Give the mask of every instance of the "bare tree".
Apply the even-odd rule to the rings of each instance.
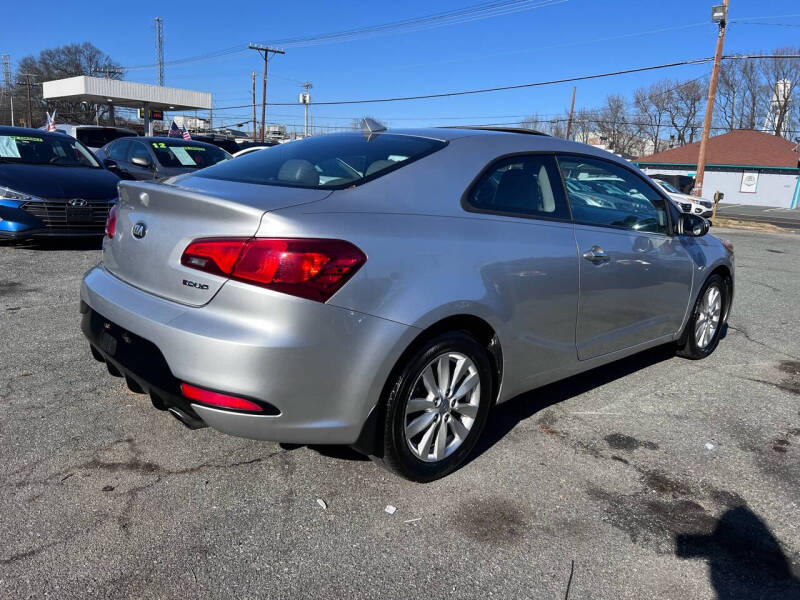
[[[651,153],[660,152],[662,145],[661,137],[667,126],[667,107],[669,100],[669,81],[661,80],[646,88],[640,88],[634,91],[634,106],[638,113],[636,120],[636,126],[639,134],[647,140],[652,147]]]
[[[593,131],[593,124],[596,120],[595,115],[590,111],[584,108],[580,108],[575,112],[573,120],[572,135],[574,140],[583,143],[588,143]]]
[[[608,95],[604,106],[598,111],[595,122],[596,129],[600,136],[606,140],[607,145],[612,151],[625,155],[639,154],[638,141],[636,133],[636,127],[627,108],[626,100],[621,95]]]
[[[69,102],[51,103],[48,107],[42,98],[42,83],[46,81],[84,75],[122,79],[120,66],[108,56],[89,42],[79,43],[43,50],[38,57],[30,56],[23,57],[19,62],[17,88],[16,96],[24,97],[28,80],[31,84],[32,125],[45,122],[44,110],[56,108],[61,119],[79,123],[90,123],[105,113],[106,109],[105,105]]]
[[[522,120],[519,124],[522,128],[545,132],[546,129],[548,128],[545,121],[538,114],[534,113]]]
[[[800,83],[800,59],[778,56],[773,58],[763,59],[761,63],[761,68],[767,84],[772,93],[770,104],[770,117],[767,123],[773,133],[778,136],[783,135],[788,123],[793,96],[797,96],[796,88]],[[800,48],[784,47],[773,51],[777,55],[786,55],[800,53]]]
[[[698,124],[698,117],[707,86],[705,79],[701,80],[693,79],[681,83],[667,82],[668,86],[666,110],[667,115],[677,137],[678,144],[683,145],[693,142],[695,135],[700,128]]]

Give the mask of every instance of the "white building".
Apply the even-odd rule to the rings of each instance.
[[[754,130],[736,130],[709,139],[703,188],[705,197],[710,198],[717,191],[724,192],[724,203],[792,208],[800,208],[800,150],[797,145],[782,137]],[[634,162],[649,175],[683,175],[695,178],[700,144],[697,142],[641,158]]]

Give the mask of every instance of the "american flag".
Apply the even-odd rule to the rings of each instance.
[[[184,123],[182,131],[182,135],[183,139],[188,141],[192,139],[191,136],[186,128],[185,124]]]
[[[183,137],[181,131],[178,127],[174,120],[173,121],[170,128],[168,133],[168,137]]]
[[[54,120],[56,112],[55,109],[52,115],[46,111],[47,118],[46,123],[45,130],[49,132],[53,132],[57,131]]]

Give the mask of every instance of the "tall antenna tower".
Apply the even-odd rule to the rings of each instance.
[[[163,19],[160,17],[155,17],[155,33],[156,55],[158,70],[158,81],[160,86],[164,86],[164,63],[163,40]]]
[[[11,104],[10,115],[10,124],[13,125],[13,103],[11,81],[10,54],[2,54],[0,57],[0,62],[2,70],[2,89],[0,89],[0,100],[4,99],[4,96],[8,96]]]

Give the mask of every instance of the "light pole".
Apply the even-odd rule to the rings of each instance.
[[[305,112],[304,133],[304,137],[308,137],[308,115],[310,100],[310,95],[309,90],[314,86],[309,82],[305,82],[302,86],[306,91],[299,94],[299,102],[304,105]]]
[[[723,0],[723,4],[712,7],[712,22],[718,23],[719,28],[714,63],[710,82],[699,153],[693,194],[698,197],[702,197],[706,158],[716,92],[723,49],[729,0]]]

